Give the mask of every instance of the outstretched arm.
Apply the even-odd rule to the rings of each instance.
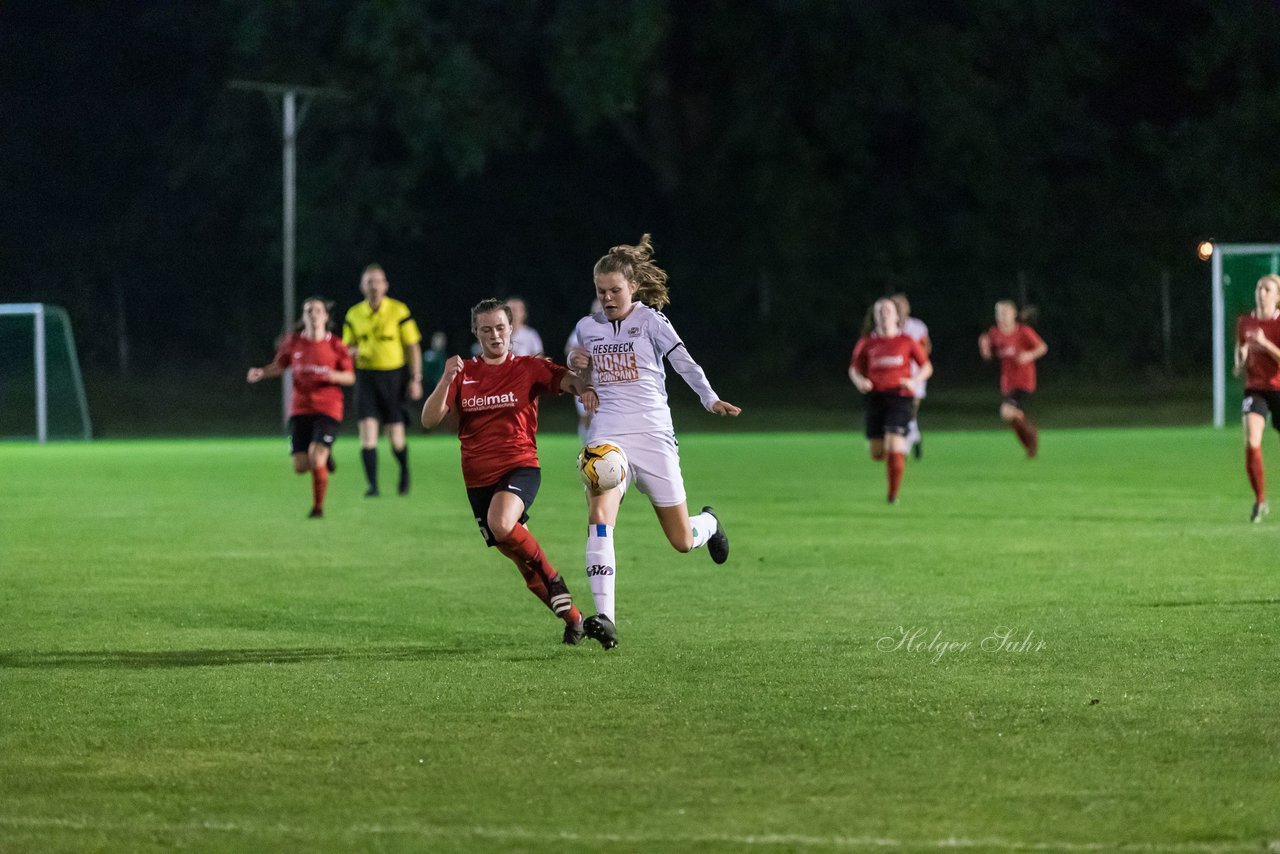
[[[595,390],[589,380],[579,375],[572,370],[565,373],[562,378],[559,385],[560,390],[574,395],[579,396],[588,390]]]
[[[248,383],[256,383],[265,378],[273,378],[282,375],[284,371],[277,363],[272,362],[260,367],[252,367],[248,369],[246,378]]]
[[[569,349],[566,362],[572,373],[575,374],[581,385],[581,391],[575,392],[587,413],[594,415],[599,406],[599,399],[592,380],[592,361],[588,351],[580,347],[574,346]]]
[[[588,413],[593,414],[598,410],[599,402],[594,386],[590,384],[590,380],[583,377],[572,371],[568,371],[562,378],[560,385],[561,390],[572,394],[578,397],[584,408]]]
[[[742,411],[739,407],[720,399],[711,386],[701,366],[696,363],[682,343],[667,353],[666,358],[691,388],[697,393],[704,408],[713,413],[724,416],[737,416]]]

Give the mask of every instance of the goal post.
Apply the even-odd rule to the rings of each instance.
[[[1216,427],[1225,427],[1228,412],[1239,413],[1243,399],[1241,383],[1231,376],[1236,318],[1254,309],[1256,280],[1270,273],[1280,273],[1280,244],[1215,244],[1210,257],[1212,270],[1213,376],[1213,422]]]
[[[41,303],[0,304],[0,438],[34,438],[42,444],[53,438],[91,439],[93,430],[69,316],[62,307]]]

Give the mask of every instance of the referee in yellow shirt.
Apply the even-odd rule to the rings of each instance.
[[[383,425],[400,468],[398,494],[407,495],[410,484],[405,426],[410,420],[408,401],[422,399],[421,333],[407,306],[403,303],[387,296],[388,282],[383,267],[371,263],[363,273],[360,287],[365,299],[348,310],[345,318],[343,340],[355,359],[355,405],[363,465],[368,483],[367,497],[378,496],[377,448],[379,425]]]

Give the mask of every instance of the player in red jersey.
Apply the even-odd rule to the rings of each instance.
[[[355,377],[351,356],[341,340],[328,331],[332,303],[318,296],[304,300],[300,328],[290,333],[281,344],[273,361],[261,367],[251,367],[247,373],[247,381],[252,384],[263,379],[280,376],[287,369],[292,369],[292,388],[289,423],[294,471],[299,474],[311,472],[313,501],[310,518],[323,517],[323,506],[330,472],[334,470],[332,449],[343,415],[343,395],[340,386],[354,385]]]
[[[915,382],[924,382],[933,374],[932,364],[919,342],[902,332],[897,306],[892,298],[881,298],[872,307],[874,328],[858,340],[853,350],[848,374],[855,387],[866,396],[865,434],[869,441],[871,460],[886,462],[889,504],[896,502],[903,471],[906,448],[906,435],[912,418]]]
[[[1269,412],[1275,428],[1280,429],[1277,417],[1280,412],[1280,339],[1280,276],[1270,274],[1258,279],[1255,291],[1255,310],[1238,317],[1234,353],[1234,375],[1244,374],[1243,425],[1247,474],[1255,495],[1250,521],[1257,523],[1270,511],[1265,498],[1261,443]]]
[[[465,360],[456,355],[447,359],[442,377],[423,406],[422,425],[431,429],[452,413],[457,413],[463,475],[472,509],[487,546],[496,548],[517,566],[531,592],[566,623],[562,642],[572,645],[584,638],[582,614],[574,605],[567,586],[525,524],[541,482],[536,443],[539,395],[547,392],[580,394],[585,388],[575,373],[545,358],[511,354],[512,313],[499,299],[481,301],[471,310],[472,330],[481,346],[481,355]]]
[[[1038,430],[1026,413],[1027,404],[1036,387],[1036,361],[1046,354],[1048,347],[1041,338],[1027,323],[1020,323],[1016,306],[1012,301],[1003,300],[995,304],[995,324],[979,337],[978,345],[983,360],[999,359],[1001,369],[1000,388],[1002,398],[1000,417],[1012,427],[1026,451],[1028,458],[1034,458],[1038,451]]]

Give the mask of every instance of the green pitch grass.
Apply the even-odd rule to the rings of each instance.
[[[0,447],[0,850],[6,851],[819,851],[823,850],[1256,851],[1280,846],[1280,514],[1254,526],[1236,430],[1046,431],[1040,460],[1026,462],[1009,432],[932,433],[923,462],[908,462],[900,505],[885,506],[883,473],[854,434],[687,434],[681,448],[691,503],[720,509],[733,545],[728,565],[670,549],[642,496],[627,499],[618,533],[620,649],[560,645],[560,626],[526,591],[512,566],[482,545],[463,495],[453,438],[415,438],[413,495],[366,500],[354,440],[342,439],[326,519],[308,521],[309,481],[290,474],[282,440],[159,441]],[[584,515],[567,434],[543,437],[544,478],[531,526],[589,611],[582,562]],[[1280,454],[1267,436],[1273,483],[1280,483]],[[383,482],[393,482],[393,463],[383,450]]]

